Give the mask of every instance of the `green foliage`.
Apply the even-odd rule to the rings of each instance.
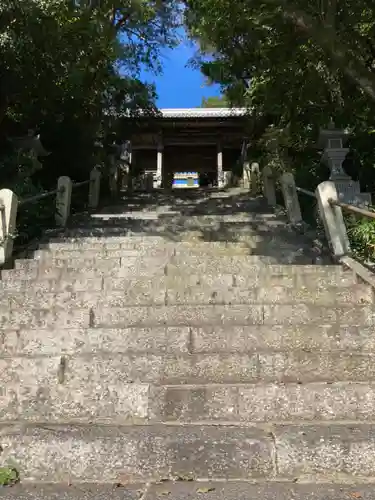
[[[206,98],[202,98],[201,106],[199,107],[206,108],[225,108],[229,107],[229,103],[226,97],[224,96],[220,96],[216,97],[216,96]]]
[[[14,468],[8,467],[0,467],[0,486],[10,486],[18,482],[19,480],[19,475],[18,471]]]
[[[360,218],[353,216],[349,216],[345,218],[352,251],[353,251],[354,255],[363,260],[375,262],[375,221],[367,218]]]
[[[349,145],[353,156],[344,163],[347,173],[360,182],[362,190],[375,192],[375,150],[373,140],[375,104],[375,5],[362,0],[356,2],[328,0],[240,0],[233,2],[226,0],[185,0],[186,6],[185,21],[190,34],[201,46],[192,63],[212,82],[220,85],[223,93],[231,103],[251,109],[253,123],[248,127],[252,150],[256,149],[261,165],[269,164],[278,172],[288,170],[295,174],[297,185],[309,190],[314,190],[318,183],[328,178],[328,170],[320,162],[321,153],[316,147],[319,129],[327,126],[333,118],[336,126],[348,128],[351,133]],[[311,221],[315,220],[314,209],[308,199],[301,195],[302,213]],[[359,232],[366,233],[362,221],[357,232],[351,232],[351,237],[359,242]]]
[[[112,131],[118,131],[116,114],[127,113],[136,116],[141,108],[155,113],[155,87],[142,83],[139,77],[142,68],[146,67],[156,72],[160,71],[159,49],[176,44],[174,31],[179,19],[179,12],[173,0],[133,0],[102,0],[95,2],[68,0],[1,0],[0,5],[0,187],[12,188],[23,199],[41,192],[55,189],[59,175],[67,175],[76,181],[86,180],[93,165],[103,162],[104,154],[98,152],[94,145],[99,140],[103,143]],[[40,133],[43,145],[52,154],[42,159],[38,167],[28,158],[19,158],[8,139],[25,135],[30,127]],[[46,209],[28,207],[29,219],[36,226],[44,225],[44,215],[51,215],[51,208],[45,200]]]

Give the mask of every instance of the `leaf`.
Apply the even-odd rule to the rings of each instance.
[[[358,499],[362,498],[362,495],[360,493],[356,492],[351,492],[350,494],[351,498]]]
[[[205,494],[213,491],[216,489],[213,487],[201,487],[196,490],[196,492],[200,494]]]
[[[19,475],[18,470],[12,467],[0,467],[0,486],[9,486],[18,482],[19,480]]]

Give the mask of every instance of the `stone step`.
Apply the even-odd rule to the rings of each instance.
[[[307,256],[298,254],[280,254],[272,256],[270,255],[265,256],[251,255],[243,258],[233,257],[209,258],[202,255],[200,258],[199,255],[195,256],[178,258],[179,257],[172,257],[171,261],[167,266],[167,274],[172,275],[196,273],[201,274],[213,274],[216,269],[216,273],[221,271],[234,274],[245,274],[258,272],[262,267],[266,267],[269,272],[277,273],[277,267],[300,264],[300,268],[305,267],[312,263],[312,259]],[[308,268],[306,272],[311,272]]]
[[[277,481],[330,481],[334,478],[344,478],[347,483],[373,482],[375,475],[375,462],[373,458],[375,446],[375,428],[373,424],[354,424],[348,425],[333,424],[313,425],[275,425],[265,430],[262,426],[182,426],[170,425],[133,427],[100,425],[76,426],[67,424],[58,426],[49,425],[43,426],[8,424],[2,428],[2,461],[16,463],[20,471],[21,479],[26,481],[65,482],[99,482],[117,484],[135,483],[177,477],[188,479],[227,479],[270,481],[273,487]],[[352,485],[353,490],[357,492],[356,485]]]
[[[250,237],[256,234],[261,235],[273,233],[281,235],[290,233],[290,231],[286,226],[285,221],[266,221],[230,222],[206,220],[191,220],[190,217],[183,219],[178,218],[170,219],[164,218],[157,221],[142,222],[135,220],[127,220],[114,223],[109,222],[104,225],[99,221],[92,221],[89,226],[66,231],[59,239],[107,238],[122,237],[142,236],[147,239],[150,236],[160,236],[166,239],[184,239],[194,233],[198,235],[203,239],[236,241],[239,236],[243,236]]]
[[[278,218],[275,214],[264,214],[238,211],[234,213],[220,214],[213,214],[199,213],[194,209],[189,208],[185,210],[162,210],[126,211],[114,214],[108,213],[92,214],[90,220],[91,223],[97,224],[105,227],[108,222],[109,226],[124,224],[137,220],[146,221],[160,221],[158,222],[170,221],[172,224],[177,221],[185,224],[210,223],[234,223],[239,224],[271,222],[275,223],[285,224],[285,219]]]
[[[158,258],[149,257],[129,258],[122,259],[92,259],[90,262],[85,259],[81,262],[77,262],[67,263],[63,258],[59,265],[51,265],[38,262],[36,267],[6,270],[1,271],[2,280],[28,280],[51,279],[71,280],[77,278],[77,274],[90,278],[108,277],[115,278],[159,275],[164,276],[166,272],[167,257]]]
[[[99,483],[89,484],[85,483],[73,484],[62,483],[58,484],[32,483],[27,482],[8,488],[3,489],[1,499],[6,500],[138,500],[165,500],[166,496],[169,500],[188,500],[201,497],[205,500],[252,500],[256,499],[269,500],[362,500],[375,500],[375,492],[373,484],[357,483],[350,485],[329,483],[321,484],[317,483],[297,484],[292,481],[265,483],[261,481],[255,483],[244,481],[207,482],[186,480],[182,478],[174,481],[168,481],[157,484],[142,483],[131,485],[124,481],[125,484],[103,484]]]
[[[299,258],[307,259],[300,255],[287,254],[283,255],[280,253],[274,256],[268,255],[254,255],[238,254],[234,256],[230,255],[217,255],[202,252],[198,253],[171,255],[163,253],[150,257],[146,254],[141,256],[124,256],[112,258],[86,257],[84,252],[80,258],[68,258],[28,259],[19,259],[16,263],[15,270],[2,272],[6,278],[11,271],[23,271],[34,280],[38,275],[38,271],[42,274],[49,273],[51,268],[78,269],[96,268],[100,273],[102,270],[110,272],[123,267],[130,268],[154,266],[158,268],[168,266],[169,273],[184,272],[190,273],[192,269],[197,273],[212,273],[213,269],[226,271],[233,274],[257,271],[259,267],[273,265],[288,264]]]
[[[143,371],[159,358],[152,359],[147,363],[143,360],[135,360],[133,368],[131,357],[119,356],[113,359],[66,358],[66,372],[58,374],[59,358],[20,359],[14,358],[0,361],[0,366],[9,370],[0,401],[0,422],[21,421],[59,423],[63,422],[98,423],[107,423],[119,425],[162,422],[187,423],[273,423],[318,422],[372,420],[375,410],[375,391],[374,370],[369,367],[367,375],[370,381],[331,382],[340,376],[340,372],[355,379],[357,372],[361,370],[362,380],[366,365],[374,362],[374,356],[360,356],[361,360],[349,361],[355,371],[351,376],[343,364],[349,360],[348,355],[334,353],[328,357],[323,354],[322,358],[331,362],[331,370],[325,369],[322,375],[331,375],[327,382],[266,383],[270,377],[260,361],[258,377],[245,376],[245,368],[237,376],[240,380],[253,378],[253,382],[237,382],[199,383],[203,364],[214,360],[216,372],[220,370],[217,358],[208,356],[197,363],[198,369],[192,369],[189,380],[197,373],[197,384],[150,385],[151,379],[158,375],[154,369],[149,376]],[[308,370],[299,367],[297,363],[292,367],[296,374],[303,376]],[[161,371],[160,378],[168,379],[168,361]],[[130,380],[136,374],[143,375],[144,381]],[[244,357],[233,357],[231,363],[238,361],[244,363]],[[224,367],[230,368],[227,358],[222,357]],[[254,372],[253,359],[249,357],[249,368]],[[305,356],[300,363],[311,361],[310,357]],[[339,362],[339,367],[333,368],[334,361]],[[311,380],[311,367],[306,379]],[[271,355],[262,360],[272,361]],[[219,381],[224,377],[216,376]]]
[[[117,237],[101,238],[96,237],[90,238],[61,239],[40,245],[40,249],[56,253],[77,252],[84,250],[95,252],[99,250],[105,251],[126,250],[149,251],[160,248],[163,249],[174,247],[185,249],[193,249],[197,247],[212,248],[221,248],[225,247],[234,248],[246,248],[254,246],[258,243],[264,243],[277,244],[281,239],[271,233],[263,235],[255,234],[250,238],[252,239],[235,241],[225,239],[210,241],[203,239],[193,239],[180,241],[176,238],[168,238],[148,236],[139,237],[130,235]]]
[[[62,273],[60,269],[50,271],[46,274],[39,274],[37,279],[26,278],[23,274],[8,274],[7,278],[0,281],[0,290],[7,292],[17,292],[30,290],[48,292],[63,292],[67,291],[76,292],[89,290],[94,291],[104,290],[108,291],[117,290],[125,290],[131,287],[135,289],[142,290],[158,287],[167,287],[173,289],[189,286],[194,287],[200,286],[204,288],[210,287],[225,288],[237,287],[243,289],[254,287],[266,287],[270,288],[275,286],[319,288],[335,286],[346,287],[353,286],[357,281],[354,274],[338,268],[337,270],[330,270],[326,272],[304,273],[293,271],[275,274],[270,273],[267,269],[248,275],[238,275],[217,273],[208,275],[201,275],[194,273],[187,275],[183,273],[165,277],[165,268],[162,272],[154,269],[154,275],[134,276],[118,278],[104,275],[97,277],[94,273],[90,273],[91,277],[77,278],[77,273]]]
[[[327,307],[301,303],[293,305],[254,305],[250,307],[246,305],[205,305],[201,306],[181,305],[119,308],[97,308],[93,313],[93,325],[98,326],[147,326],[166,325],[177,326],[181,325],[196,326],[201,326],[209,324],[222,324],[227,325],[242,324],[287,324],[291,325],[304,323],[317,324],[331,324],[335,322],[341,325],[352,325],[373,326],[375,322],[375,312],[373,306],[354,306]],[[78,316],[82,318],[78,311],[72,312]],[[86,320],[82,320],[85,325]]]
[[[11,309],[3,306],[0,311],[0,327],[4,329],[32,328],[59,328],[112,327],[151,326],[202,326],[214,324],[228,325],[267,324],[295,325],[308,322],[312,325],[337,323],[343,326],[357,325],[368,326],[375,326],[375,312],[372,305],[342,305],[333,307],[302,303],[289,305],[260,304],[250,305],[246,304],[218,305],[175,305],[131,306],[119,308],[100,307],[79,309],[65,309],[57,306],[53,309]]]
[[[60,258],[71,257],[82,257],[82,249],[89,258],[108,253],[109,256],[137,255],[146,253],[151,256],[154,252],[160,253],[164,252],[168,253],[179,252],[198,252],[202,251],[213,252],[235,251],[242,252],[251,251],[251,249],[257,245],[257,242],[250,242],[241,241],[237,242],[215,241],[180,241],[166,240],[159,238],[157,242],[151,239],[151,243],[141,240],[137,243],[133,243],[133,239],[120,239],[117,244],[110,239],[103,241],[83,241],[79,249],[74,246],[70,243],[63,244],[62,248],[51,248],[47,245],[41,245],[39,250],[34,251],[35,258],[41,258],[47,256],[52,256]],[[281,241],[268,239],[266,241],[272,243],[276,246]]]
[[[69,308],[110,307],[120,308],[135,305],[141,305],[212,304],[277,304],[308,303],[325,306],[334,306],[342,304],[373,304],[373,289],[369,286],[357,284],[350,287],[299,288],[275,286],[271,288],[259,287],[250,288],[232,287],[225,288],[205,287],[200,285],[171,288],[166,284],[160,283],[145,282],[143,287],[129,287],[122,290],[112,291],[105,290],[98,292],[93,291],[48,293],[31,289],[24,292],[7,292],[0,297],[0,307],[19,308],[34,308],[48,309],[56,306]]]
[[[103,392],[106,386],[111,394],[107,397],[116,397],[114,390],[124,384],[131,386],[141,384],[185,385],[220,384],[296,383],[301,384],[323,382],[329,384],[335,382],[364,382],[375,381],[374,353],[367,353],[342,351],[320,352],[282,351],[274,352],[269,350],[260,352],[225,354],[159,354],[105,353],[74,355],[66,355],[63,368],[60,356],[10,357],[0,358],[0,365],[2,369],[2,380],[9,388],[30,386],[38,390],[45,386],[47,398],[50,384],[57,384],[56,397],[64,395],[64,391],[70,392],[70,397],[81,397],[75,391],[85,391],[86,387]],[[14,399],[18,396],[11,391],[10,397]],[[25,397],[33,397],[26,392]],[[63,380],[60,382],[60,370]]]
[[[32,329],[27,326],[21,330],[3,330],[1,338],[1,351],[4,356],[27,356],[71,354],[120,353],[134,355],[161,354],[202,354],[227,355],[231,354],[260,353],[264,351],[303,351],[307,352],[334,351],[345,351],[353,353],[373,353],[375,349],[375,338],[372,327],[356,326],[345,326],[321,324],[314,325],[301,324],[297,325],[249,325],[245,326],[235,325],[224,326],[218,325],[208,325],[204,327],[177,327],[113,328],[56,329],[52,330]]]
[[[208,256],[236,256],[242,257],[251,255],[253,251],[251,245],[232,247],[228,245],[218,246],[213,247],[202,245],[187,247],[182,247],[178,245],[172,244],[170,245],[162,245],[159,247],[147,249],[130,249],[108,250],[99,247],[96,249],[91,248],[84,251],[84,258],[88,259],[123,258],[131,258],[143,256],[152,257],[159,256],[169,256],[178,255],[195,256],[202,253]],[[82,259],[83,251],[79,250],[56,251],[52,250],[38,250],[26,260],[40,260],[46,262],[56,259],[64,259],[69,260],[78,259]],[[18,262],[22,262],[22,259],[15,261],[16,267]],[[273,246],[276,250],[277,245]]]

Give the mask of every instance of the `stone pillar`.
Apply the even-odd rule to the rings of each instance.
[[[156,181],[154,185],[155,188],[161,188],[163,179],[163,145],[161,141],[158,143],[157,152],[157,166],[156,177]]]
[[[97,208],[99,203],[100,191],[101,171],[97,168],[93,168],[90,174],[89,200],[89,208]]]
[[[70,178],[66,176],[61,176],[58,180],[57,186],[56,205],[56,212],[55,217],[56,225],[59,226],[65,227],[69,218],[70,214],[71,199],[72,189],[72,182]]]
[[[251,196],[254,197],[258,194],[258,188],[259,176],[260,172],[258,163],[255,162],[251,164]]]
[[[16,228],[16,222],[18,206],[18,198],[10,189],[2,189],[0,192],[0,241],[0,264],[2,265],[6,262],[11,259],[13,251],[13,245]]]
[[[289,222],[293,225],[297,225],[301,223],[302,219],[299,201],[294,178],[293,174],[289,172],[282,174],[281,179],[281,183],[285,206],[287,211]]]
[[[334,182],[332,181],[325,181],[318,185],[315,192],[318,203],[319,211],[320,216],[324,225],[326,236],[330,247],[335,257],[342,257],[350,252],[350,245],[344,220],[341,208],[330,203],[328,200],[339,201],[339,195]]]
[[[251,173],[250,166],[249,162],[245,161],[243,164],[243,185],[244,189],[250,189],[251,185]]]
[[[110,163],[109,174],[109,184],[110,194],[113,198],[117,196],[118,186],[118,166],[116,161],[114,157],[111,155],[109,159]]]
[[[263,193],[265,198],[266,198],[268,205],[273,206],[277,205],[276,204],[276,200],[275,183],[272,169],[268,166],[264,167],[262,172],[263,182]]]
[[[224,187],[224,183],[223,162],[223,157],[222,144],[219,142],[217,146],[217,183],[219,188],[220,188]]]

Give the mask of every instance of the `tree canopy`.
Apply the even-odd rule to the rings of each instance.
[[[82,171],[82,153],[86,163],[96,137],[109,122],[109,111],[136,113],[140,108],[154,110],[155,90],[153,86],[142,83],[139,77],[141,69],[145,66],[156,71],[160,71],[159,52],[163,46],[172,46],[175,42],[173,29],[179,18],[173,0],[160,1],[136,0],[3,0],[0,6],[0,147],[6,143],[7,137],[22,134],[31,128],[42,132],[42,138],[53,154],[60,149],[53,159],[56,173],[56,161],[62,160],[66,169],[68,164],[77,172],[74,167],[79,164]]]
[[[318,136],[319,127],[327,125],[333,118],[337,126],[348,127],[353,133],[352,144],[355,150],[363,152],[361,159],[370,169],[375,160],[373,148],[369,148],[374,128],[375,88],[375,7],[362,0],[357,2],[326,0],[317,2],[313,0],[239,0],[233,3],[228,0],[186,0],[186,24],[190,34],[199,44],[200,50],[193,61],[211,81],[220,84],[223,92],[233,104],[251,107],[254,113],[264,120],[263,145],[273,144],[276,135],[281,146],[279,162],[298,165],[303,161],[308,170],[306,154],[316,158],[317,153],[312,147]]]
[[[75,181],[87,179],[91,168],[105,157],[94,144],[112,142],[117,125],[115,115],[125,113],[137,116],[139,109],[155,112],[155,87],[140,81],[141,69],[147,69],[157,72],[161,70],[159,53],[162,48],[176,44],[175,28],[180,22],[179,6],[172,0],[1,0],[0,6],[0,186],[13,189],[19,197],[24,198],[55,188],[59,175],[68,175]],[[47,200],[41,204],[28,205],[21,212],[18,227],[30,233],[20,239],[25,242],[31,234],[36,235],[43,231],[43,225],[50,226],[53,207]],[[18,154],[16,139],[28,133],[40,133],[42,143],[50,155],[35,162],[26,154]]]
[[[213,96],[205,98],[202,98],[201,107],[204,108],[222,108],[229,107],[229,104],[227,98],[223,95],[219,96]]]
[[[193,62],[211,82],[219,84],[231,104],[249,107],[255,124],[249,128],[250,154],[262,164],[268,163],[281,170],[293,170],[298,185],[310,189],[328,178],[329,171],[320,161],[320,153],[316,147],[319,130],[333,121],[337,127],[347,128],[351,133],[349,144],[352,152],[345,162],[346,173],[360,180],[362,190],[375,192],[375,150],[373,143],[375,128],[375,4],[364,0],[318,0],[195,0],[185,0],[185,21],[190,34],[200,45]],[[311,208],[311,201],[302,198],[300,202]]]

